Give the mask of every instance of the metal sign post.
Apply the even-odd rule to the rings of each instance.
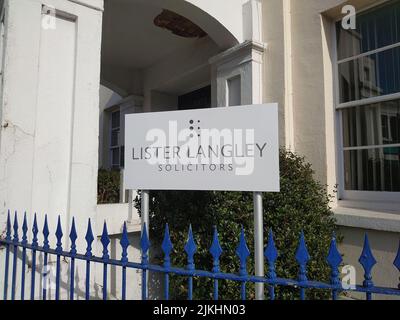
[[[259,277],[264,277],[264,259],[263,226],[263,213],[262,192],[254,192],[253,196],[254,212],[254,239],[255,261],[255,275]],[[255,296],[256,300],[264,300],[264,283],[255,283]]]
[[[150,239],[149,230],[149,196],[150,192],[147,190],[142,190],[141,193],[141,234],[143,234],[144,226],[146,226],[146,230],[148,237],[148,239]],[[148,297],[148,292],[149,274],[147,271],[146,276],[146,291],[145,296]],[[150,254],[149,252],[149,256],[150,258]]]
[[[147,190],[142,190],[141,193],[141,226],[143,231],[144,225],[145,224],[146,225],[146,229],[148,237],[149,237],[149,191]]]

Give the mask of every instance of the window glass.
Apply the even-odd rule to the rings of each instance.
[[[356,30],[346,30],[342,28],[341,21],[338,21],[337,26],[337,38],[338,58],[339,60],[377,49],[400,42],[400,2],[397,0],[382,6],[357,15],[356,20]]]
[[[237,106],[241,105],[241,77],[239,76],[235,76],[227,81],[228,83],[228,106]]]
[[[112,129],[117,128],[121,127],[120,126],[120,112],[118,111],[114,111],[116,112],[112,112]]]
[[[185,110],[205,108],[210,108],[211,106],[211,86],[207,86],[202,88],[188,93],[180,96],[178,98],[178,109],[181,110]]]
[[[374,54],[339,64],[339,79],[340,103],[344,103],[357,100],[400,92],[400,46],[392,49],[387,50]]]
[[[120,159],[120,149],[118,148],[113,148],[115,149],[111,149],[112,159],[112,165],[113,167],[118,166],[119,168],[120,161],[119,163]]]
[[[345,190],[368,191],[400,192],[400,146],[398,147],[376,148],[370,149],[352,150],[344,151],[344,164],[345,186]]]
[[[374,146],[389,144],[396,144],[400,143],[400,100],[393,100],[374,104],[357,107],[347,108],[342,111],[343,126],[343,147],[349,147]]]
[[[118,130],[114,130],[112,131],[111,140],[111,145],[112,147],[117,146],[119,146],[119,141],[120,131]]]

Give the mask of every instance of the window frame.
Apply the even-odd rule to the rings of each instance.
[[[367,98],[348,102],[340,103],[339,64],[346,62],[356,60],[360,58],[395,48],[400,47],[400,42],[386,46],[353,56],[338,60],[338,53],[336,23],[342,19],[339,18],[334,21],[332,28],[333,52],[333,60],[334,110],[334,116],[336,136],[336,159],[337,163],[336,167],[337,175],[337,193],[338,200],[349,206],[356,207],[363,202],[371,202],[367,207],[377,210],[381,209],[388,210],[399,210],[400,198],[400,192],[380,191],[369,191],[345,190],[344,163],[344,154],[345,150],[353,150],[372,149],[377,146],[344,147],[343,134],[343,110],[354,107],[362,108],[367,105],[371,104],[400,99],[400,92],[374,97]],[[377,8],[390,2],[392,0],[386,0],[357,11],[358,14],[372,9]],[[385,145],[382,147],[388,147],[393,146],[400,147],[400,144],[393,144],[391,145]],[[383,146],[378,145],[379,149]]]

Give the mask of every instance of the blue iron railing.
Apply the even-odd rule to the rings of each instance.
[[[213,271],[195,270],[195,254],[197,249],[193,236],[192,228],[189,226],[188,240],[184,249],[187,255],[187,268],[172,267],[170,257],[173,247],[170,237],[168,225],[166,225],[164,238],[161,247],[164,254],[164,262],[162,266],[150,264],[148,254],[150,243],[145,226],[141,238],[140,243],[142,254],[140,263],[128,261],[128,248],[130,244],[126,224],[124,224],[120,243],[122,249],[121,260],[110,259],[108,247],[110,243],[106,222],[104,224],[103,231],[100,239],[103,247],[102,256],[98,258],[92,254],[92,244],[94,240],[90,218],[85,238],[87,245],[86,254],[78,254],[76,248],[77,232],[73,218],[69,236],[71,244],[68,252],[62,248],[63,233],[59,217],[55,234],[57,240],[55,249],[50,248],[49,241],[49,229],[46,215],[43,230],[43,246],[38,245],[38,226],[35,214],[32,229],[32,242],[28,243],[28,227],[26,215],[24,215],[21,241],[19,237],[19,227],[16,212],[12,228],[10,214],[8,213],[5,239],[0,239],[0,244],[5,247],[4,301],[8,299],[10,255],[12,254],[11,291],[11,300],[17,299],[16,289],[18,262],[18,248],[22,248],[22,262],[20,284],[20,299],[24,300],[26,258],[28,249],[32,255],[30,287],[30,299],[35,300],[35,273],[37,254],[41,252],[43,256],[43,266],[47,267],[49,255],[56,256],[55,300],[60,299],[60,262],[62,257],[69,258],[70,268],[69,299],[74,300],[75,278],[74,274],[76,260],[86,261],[85,296],[88,301],[90,297],[90,275],[92,263],[98,263],[103,265],[103,282],[102,299],[107,300],[107,282],[109,265],[122,268],[122,290],[121,299],[126,300],[126,274],[127,268],[142,269],[142,300],[147,299],[147,275],[148,271],[164,274],[164,299],[169,300],[169,278],[171,274],[186,277],[188,281],[188,300],[193,299],[193,277],[201,277],[213,279],[214,285],[213,299],[218,300],[219,295],[218,288],[219,280],[235,281],[241,283],[241,299],[246,300],[246,283],[265,283],[268,287],[269,299],[275,300],[275,287],[280,286],[299,288],[301,300],[306,299],[306,289],[322,289],[330,291],[334,300],[338,298],[339,293],[346,291],[353,291],[365,293],[367,300],[371,300],[373,294],[395,295],[400,297],[400,288],[386,288],[374,286],[371,273],[376,261],[372,253],[367,235],[365,235],[364,247],[359,260],[365,272],[363,285],[357,285],[351,288],[344,288],[339,277],[339,267],[342,262],[342,257],[338,251],[335,236],[332,239],[326,261],[331,269],[331,279],[330,283],[308,280],[307,275],[307,264],[310,258],[306,245],[306,241],[303,233],[301,234],[298,248],[295,256],[299,266],[298,279],[287,279],[279,278],[275,270],[275,263],[278,257],[278,252],[275,245],[272,231],[270,231],[267,245],[265,251],[265,255],[268,265],[268,271],[266,277],[252,276],[248,274],[246,266],[250,253],[246,243],[245,232],[241,230],[238,246],[236,252],[240,262],[240,269],[238,273],[221,273],[219,259],[223,252],[219,242],[217,229],[215,227],[210,252],[213,258]],[[400,247],[393,264],[400,272]],[[46,300],[47,296],[46,287],[42,288],[42,299]]]

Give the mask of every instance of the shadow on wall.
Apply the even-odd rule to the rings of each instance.
[[[127,268],[126,297],[130,300],[140,300],[142,296],[142,271],[137,269]],[[117,266],[110,266],[109,281],[108,286],[110,298],[119,300],[122,299],[122,268]],[[163,275],[159,273],[149,272],[148,295],[148,299],[153,300],[162,299],[163,285]],[[141,259],[140,240],[140,233],[129,233],[129,239],[130,245],[128,249],[128,258],[130,262],[135,262],[140,263]],[[111,242],[109,247],[111,259],[119,260],[121,257],[121,247],[120,243],[121,235],[110,237]],[[102,283],[102,267],[100,273],[97,282]],[[157,256],[158,252],[151,249],[152,256]]]
[[[43,300],[43,290],[46,286],[46,300],[55,300],[56,256],[48,253],[48,268],[44,269],[44,254],[41,252],[36,252],[35,283],[34,296],[35,300]],[[122,300],[122,268],[108,265],[107,299],[112,300]],[[90,300],[103,300],[103,263],[90,263]],[[75,260],[74,281],[74,300],[85,300],[86,292],[86,261],[79,260]],[[127,268],[126,298],[130,300],[141,300],[141,283],[142,275],[141,270]],[[60,300],[70,300],[71,276],[71,264],[69,258],[61,257],[60,266]],[[161,299],[163,290],[162,281],[162,274],[154,273],[149,273],[148,295],[149,299]],[[25,300],[31,300],[32,260],[32,252],[27,250],[26,255],[24,297]],[[140,262],[140,233],[130,233],[129,238],[130,244],[128,256],[130,262]],[[15,300],[21,300],[22,264],[23,253],[22,248],[17,248],[17,262],[15,288]],[[120,237],[116,236],[111,238],[111,242],[109,248],[110,254],[110,258],[119,260],[121,256],[120,243]],[[11,300],[13,264],[13,246],[10,246],[8,278],[7,298]],[[3,262],[0,268],[0,288],[2,293],[4,290],[4,276],[5,272]],[[0,261],[5,261],[6,250],[4,246],[0,248]]]

